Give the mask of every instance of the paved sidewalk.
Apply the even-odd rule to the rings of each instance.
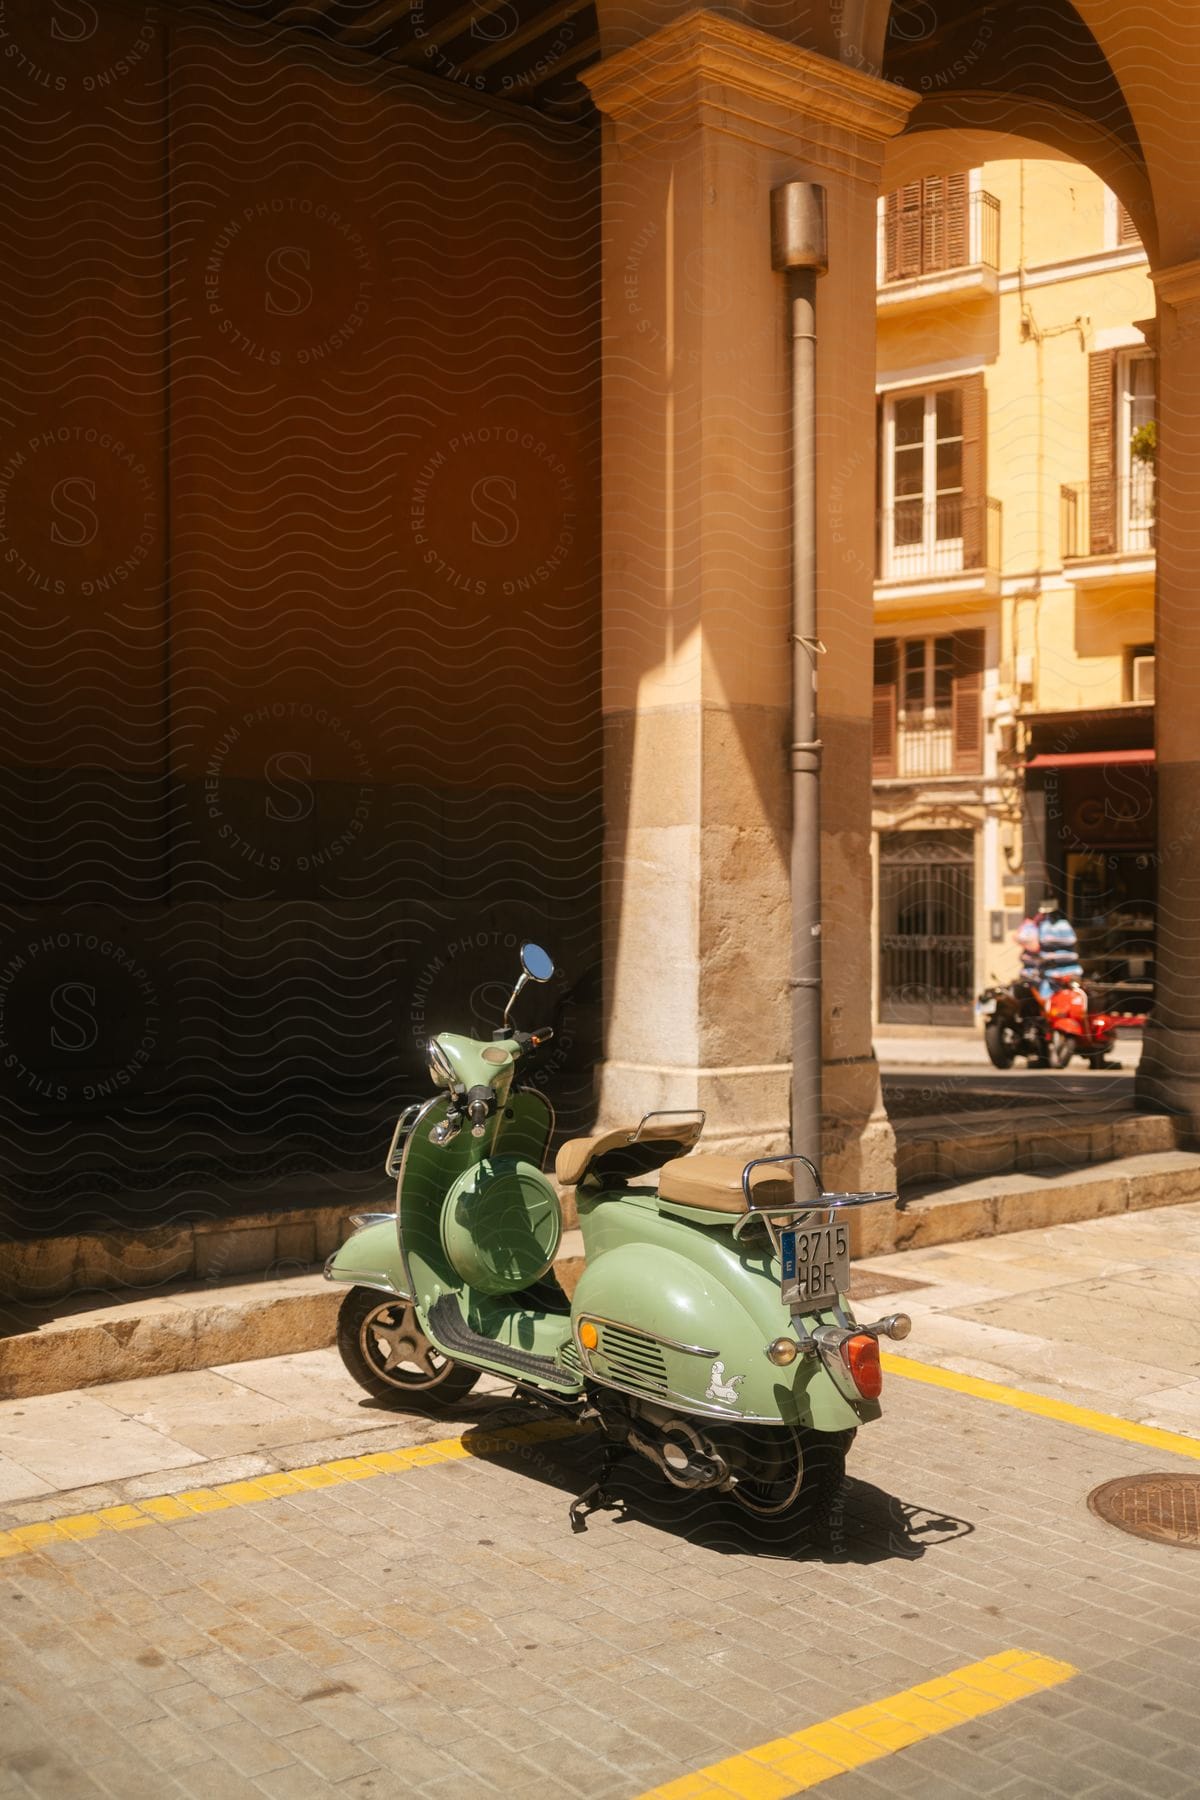
[[[982,1031],[962,1031],[933,1036],[879,1036],[874,1046],[878,1063],[883,1070],[915,1067],[981,1069],[992,1067],[984,1043]],[[1135,1069],[1141,1055],[1142,1037],[1139,1031],[1118,1033],[1116,1043],[1110,1055],[1126,1069]]]
[[[497,1454],[478,1429],[513,1407],[485,1393],[436,1425],[386,1414],[356,1393],[330,1351],[0,1405],[0,1432],[10,1453],[0,1530],[168,1492],[197,1493],[135,1528],[51,1542],[0,1562],[0,1794],[196,1800],[509,1796],[627,1800],[734,1756],[730,1787],[706,1776],[667,1793],[784,1800],[782,1739],[833,1749],[854,1731],[875,1732],[873,1755],[829,1787],[835,1800],[986,1795],[1176,1796],[1197,1792],[1200,1556],[1130,1538],[1094,1518],[1084,1502],[1097,1482],[1154,1468],[1200,1470],[1188,1444],[1155,1448],[889,1374],[883,1421],[859,1433],[844,1507],[825,1543],[742,1521],[714,1502],[698,1512],[636,1466],[620,1479],[628,1511],[594,1515],[585,1534],[569,1530],[566,1506],[593,1466],[589,1441],[551,1441]],[[1161,1417],[1200,1436],[1185,1360],[1198,1364],[1185,1292],[1200,1246],[1200,1206],[879,1260],[865,1314],[906,1305],[917,1321],[906,1351],[1117,1412],[1140,1417],[1151,1403],[1095,1357],[1101,1340],[1145,1357]],[[1039,1692],[995,1674],[993,1702],[934,1737],[921,1725],[969,1667],[1051,1667],[1050,1658],[1078,1671]],[[1185,1276],[1155,1337],[1128,1300],[1162,1270]],[[1021,1372],[995,1331],[1042,1344],[1041,1376]],[[377,1473],[346,1459],[421,1442],[427,1449]],[[256,1472],[236,1503],[208,1513],[202,1491]],[[306,1489],[262,1471],[326,1465]],[[912,1688],[903,1725],[873,1703]],[[1013,1320],[1037,1299],[1037,1331]],[[1061,1386],[1056,1358],[1081,1353]]]
[[[1149,1210],[864,1260],[853,1271],[861,1317],[901,1307],[914,1318],[914,1332],[898,1353],[1103,1409],[1134,1420],[1200,1436],[1200,1204]],[[423,1441],[485,1418],[505,1387],[486,1379],[459,1409],[437,1421],[406,1418],[369,1398],[347,1377],[335,1349],[319,1350],[0,1403],[0,1528],[26,1515],[44,1517],[47,1499],[64,1511],[63,1492],[84,1496],[74,1510],[214,1480],[235,1480],[368,1449]]]
[[[893,1299],[914,1319],[913,1335],[897,1349],[920,1360],[1104,1410],[1132,1420],[1200,1437],[1200,1204],[1184,1204],[906,1252],[856,1264],[857,1278],[867,1281],[873,1273],[905,1284]]]

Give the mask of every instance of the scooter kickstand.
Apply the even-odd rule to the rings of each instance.
[[[569,1518],[572,1531],[578,1534],[587,1530],[587,1514],[599,1510],[625,1510],[625,1503],[609,1493],[608,1488],[615,1466],[627,1453],[626,1447],[609,1441],[603,1446],[599,1479],[575,1499],[569,1509]]]

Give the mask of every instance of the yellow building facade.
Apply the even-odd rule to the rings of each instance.
[[[1154,296],[1145,251],[1130,216],[1098,176],[1080,164],[1033,153],[912,180],[879,200],[877,267],[878,459],[873,733],[874,961],[875,1017],[883,1026],[968,1024],[979,987],[1016,972],[1015,927],[1047,889],[1057,894],[1079,932],[1087,976],[1129,1012],[1141,1011],[1152,988],[1156,891],[1153,739],[1156,386]]]

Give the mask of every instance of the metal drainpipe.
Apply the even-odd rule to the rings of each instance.
[[[825,189],[819,185],[795,180],[772,191],[772,259],[774,268],[787,274],[790,320],[792,400],[792,687],[793,721],[791,754],[792,810],[791,890],[792,932],[790,987],[792,999],[792,1063],[791,1148],[820,1162],[822,1142],[822,1049],[820,795],[821,745],[817,737],[817,657],[824,648],[817,636],[815,435],[816,277],[827,269]]]

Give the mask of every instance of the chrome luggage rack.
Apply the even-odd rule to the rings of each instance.
[[[742,1185],[747,1210],[732,1229],[736,1240],[750,1221],[762,1219],[776,1254],[782,1254],[776,1219],[798,1220],[811,1218],[814,1214],[825,1213],[824,1224],[832,1224],[836,1213],[842,1210],[899,1199],[896,1190],[881,1190],[857,1192],[825,1192],[819,1169],[811,1159],[799,1153],[755,1159],[745,1165],[742,1175]],[[754,1201],[751,1186],[751,1173],[758,1167],[801,1162],[812,1176],[817,1192],[810,1202],[793,1201],[783,1206],[757,1206]]]
[[[680,1130],[678,1142],[685,1143],[685,1153],[694,1147],[702,1133],[707,1115],[705,1109],[659,1109],[645,1113],[628,1141],[630,1145],[642,1141],[641,1133],[651,1120],[674,1118],[695,1121],[693,1125]]]

